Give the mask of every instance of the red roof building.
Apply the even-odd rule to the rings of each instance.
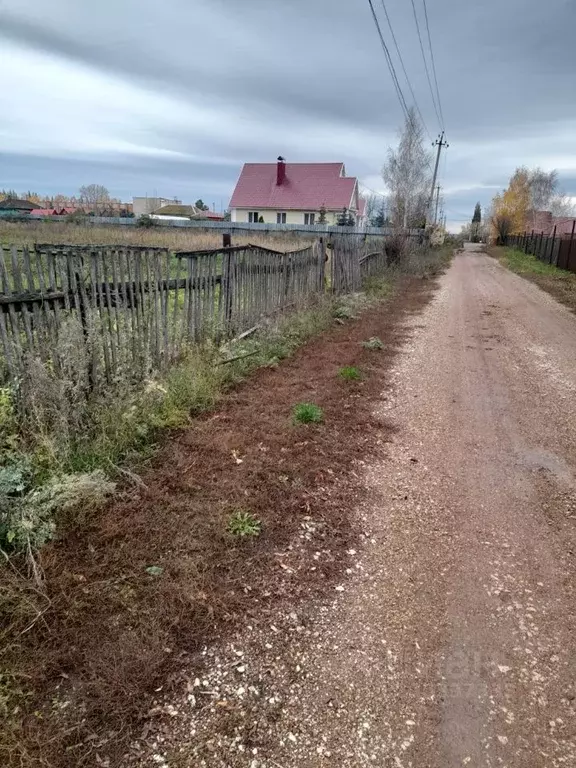
[[[556,228],[556,236],[560,236],[571,235],[573,228],[576,229],[576,218],[572,216],[560,217],[554,217],[550,211],[535,210],[537,211],[529,211],[527,217],[527,232],[533,231],[537,234],[541,233],[547,236],[551,236]]]
[[[322,217],[327,224],[334,224],[345,208],[356,220],[360,215],[361,206],[358,190],[358,180],[354,177],[346,177],[344,163],[287,163],[280,157],[276,163],[245,163],[230,202],[231,220],[236,222],[292,224],[317,224]]]
[[[34,209],[30,211],[30,216],[42,216],[44,217],[57,215],[57,211],[52,208],[47,208],[43,209],[37,208],[39,209]]]

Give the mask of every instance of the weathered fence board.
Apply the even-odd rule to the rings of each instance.
[[[361,280],[360,257],[362,243],[360,238],[349,238],[339,237],[334,239],[333,244],[331,266],[331,283],[333,292],[340,294],[356,292],[361,289]]]
[[[25,382],[29,366],[39,360],[49,376],[87,395],[119,382],[137,382],[169,366],[183,354],[190,343],[235,336],[260,323],[266,316],[303,307],[328,289],[337,294],[360,290],[363,278],[381,273],[386,267],[385,249],[362,256],[364,237],[332,237],[327,283],[326,244],[320,239],[304,250],[281,252],[249,245],[194,252],[169,253],[168,249],[124,246],[70,246],[38,245],[32,248],[0,247],[0,384]]]
[[[382,250],[368,253],[360,259],[360,269],[362,280],[363,281],[368,278],[376,277],[383,274],[388,264],[388,257],[386,252],[383,248]]]

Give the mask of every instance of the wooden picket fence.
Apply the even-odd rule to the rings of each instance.
[[[213,338],[217,341],[236,336],[260,323],[265,317],[303,307],[327,290],[341,295],[359,290],[364,277],[383,272],[386,266],[385,249],[363,256],[364,238],[334,237],[328,248],[322,240],[305,249],[292,252],[279,252],[251,245],[200,251],[172,253],[163,248],[124,246],[97,246],[37,245],[33,247],[0,247],[0,385],[25,386],[30,362],[40,363],[55,381],[67,382],[85,393],[96,392],[119,382],[138,382],[174,363],[191,343]]]
[[[85,375],[88,390],[97,389],[119,378],[140,379],[171,364],[188,344],[209,337],[219,339],[236,335],[258,323],[262,317],[290,308],[297,309],[323,290],[324,258],[319,243],[297,252],[282,253],[253,246],[230,247],[212,251],[171,253],[165,249],[102,246],[90,247],[40,245],[33,248],[0,248],[0,338],[3,354],[0,358],[0,381],[17,383],[24,375],[29,358],[40,359],[56,376],[75,379]]]
[[[368,253],[360,259],[360,274],[362,283],[365,279],[381,276],[385,271],[388,266],[388,256],[384,250],[381,250]]]

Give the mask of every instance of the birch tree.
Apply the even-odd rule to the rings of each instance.
[[[423,129],[415,110],[412,106],[408,111],[404,125],[401,131],[397,148],[389,148],[387,158],[382,170],[382,177],[390,192],[391,216],[394,224],[406,228],[413,226],[423,226],[426,216],[431,180],[430,167],[431,157],[424,147],[424,136]]]
[[[97,214],[104,210],[110,204],[111,200],[108,189],[102,185],[96,184],[89,184],[91,185],[82,186],[79,191],[80,199],[81,204],[86,206],[90,210]]]

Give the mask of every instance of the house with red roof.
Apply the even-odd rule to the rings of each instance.
[[[35,217],[33,216],[42,217],[49,217],[53,216],[58,215],[58,211],[53,208],[35,208],[30,211],[30,216]]]
[[[359,195],[357,178],[346,176],[344,163],[288,163],[280,156],[276,163],[246,163],[243,167],[230,202],[231,222],[309,225],[318,224],[320,217],[324,218],[326,224],[335,224],[345,208],[357,224],[363,216],[363,202]]]

